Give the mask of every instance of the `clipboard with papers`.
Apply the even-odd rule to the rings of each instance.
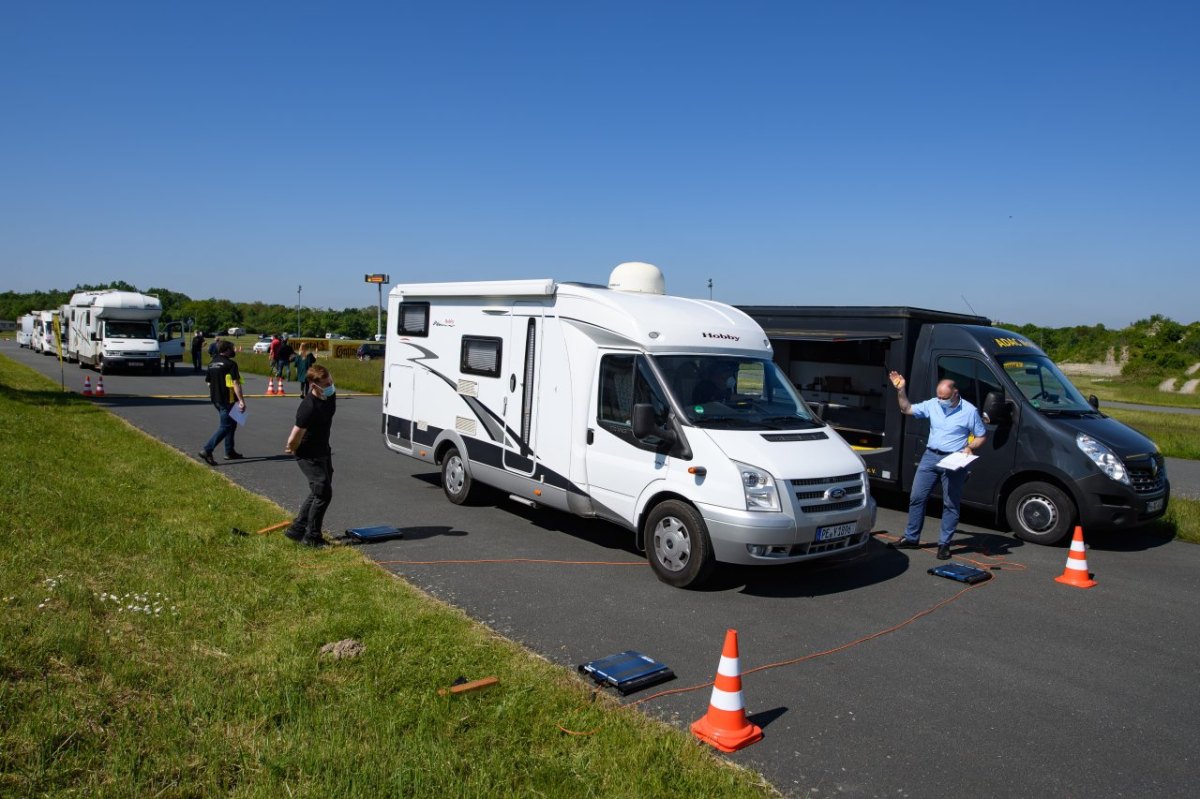
[[[956,451],[946,456],[937,463],[937,467],[949,470],[958,470],[964,468],[974,461],[980,456],[965,453],[961,451]]]

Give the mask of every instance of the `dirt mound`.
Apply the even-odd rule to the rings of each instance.
[[[365,646],[360,642],[354,639],[345,639],[340,641],[326,644],[320,650],[320,655],[324,657],[329,657],[333,659],[344,659],[357,657],[365,650]]]

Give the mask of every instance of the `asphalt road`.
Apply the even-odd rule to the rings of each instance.
[[[828,656],[749,674],[743,679],[747,707],[766,738],[730,759],[761,772],[787,795],[925,797],[954,795],[1031,796],[1194,796],[1200,727],[1197,653],[1200,649],[1200,547],[1139,534],[1089,537],[1088,562],[1100,585],[1087,591],[1056,584],[1067,551],[1028,545],[974,522],[961,526],[955,555],[998,565],[994,579],[960,595],[961,585],[926,574],[933,551],[897,552],[875,542],[859,557],[796,566],[722,569],[706,591],[680,591],[658,582],[646,566],[496,564],[388,565],[405,579],[563,667],[633,648],[667,663],[679,676],[670,688],[706,683],[714,674],[726,628],[738,629],[743,671],[859,642]],[[620,528],[506,502],[494,507],[456,507],[443,498],[436,473],[383,447],[377,397],[340,400],[333,436],[336,478],[328,529],[390,523],[406,529],[405,539],[360,546],[364,555],[381,561],[516,558],[644,563]],[[192,458],[216,425],[216,414],[204,399],[153,399],[146,396],[201,393],[204,381],[187,370],[173,377],[106,376],[107,408]],[[289,398],[251,398],[249,425],[237,435],[246,460],[216,467],[233,481],[293,509],[307,493],[298,468],[281,454],[297,399]],[[710,691],[704,689],[646,702],[639,710],[682,728],[706,711]],[[58,379],[58,363],[7,344],[0,351]],[[900,511],[883,509],[877,527],[882,537],[903,525]],[[77,389],[82,373],[68,364],[66,377]],[[266,378],[249,376],[251,391],[261,391]],[[931,541],[937,522],[930,519],[924,539]]]

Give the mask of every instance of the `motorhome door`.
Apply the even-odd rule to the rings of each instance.
[[[505,439],[503,462],[506,469],[532,475],[535,466],[538,390],[540,375],[542,344],[541,340],[543,305],[533,302],[515,302],[512,309],[509,339],[504,354],[505,369],[503,373],[506,391],[504,405]]]
[[[389,368],[385,390],[384,404],[385,422],[385,438],[388,444],[396,448],[410,451],[413,447],[412,430],[414,411],[414,368],[408,364],[392,364]]]

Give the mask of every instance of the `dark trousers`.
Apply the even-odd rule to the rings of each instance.
[[[297,464],[308,481],[310,490],[291,525],[291,531],[297,535],[302,534],[309,540],[315,540],[320,538],[325,515],[332,497],[332,483],[333,469],[331,456],[316,458],[297,458]]]
[[[959,519],[961,498],[968,469],[949,470],[937,467],[944,456],[927,449],[923,455],[914,478],[910,494],[909,511],[904,537],[910,541],[918,541],[923,527],[926,502],[936,482],[940,481],[942,485],[943,507],[938,544],[947,545],[951,542]]]
[[[214,405],[219,413],[219,427],[204,447],[204,451],[211,454],[219,443],[224,439],[225,445],[225,454],[229,455],[235,451],[234,441],[237,424],[228,416],[232,406],[224,406]]]
[[[202,372],[202,357],[200,351],[192,352],[192,360],[194,371],[198,373]]]

